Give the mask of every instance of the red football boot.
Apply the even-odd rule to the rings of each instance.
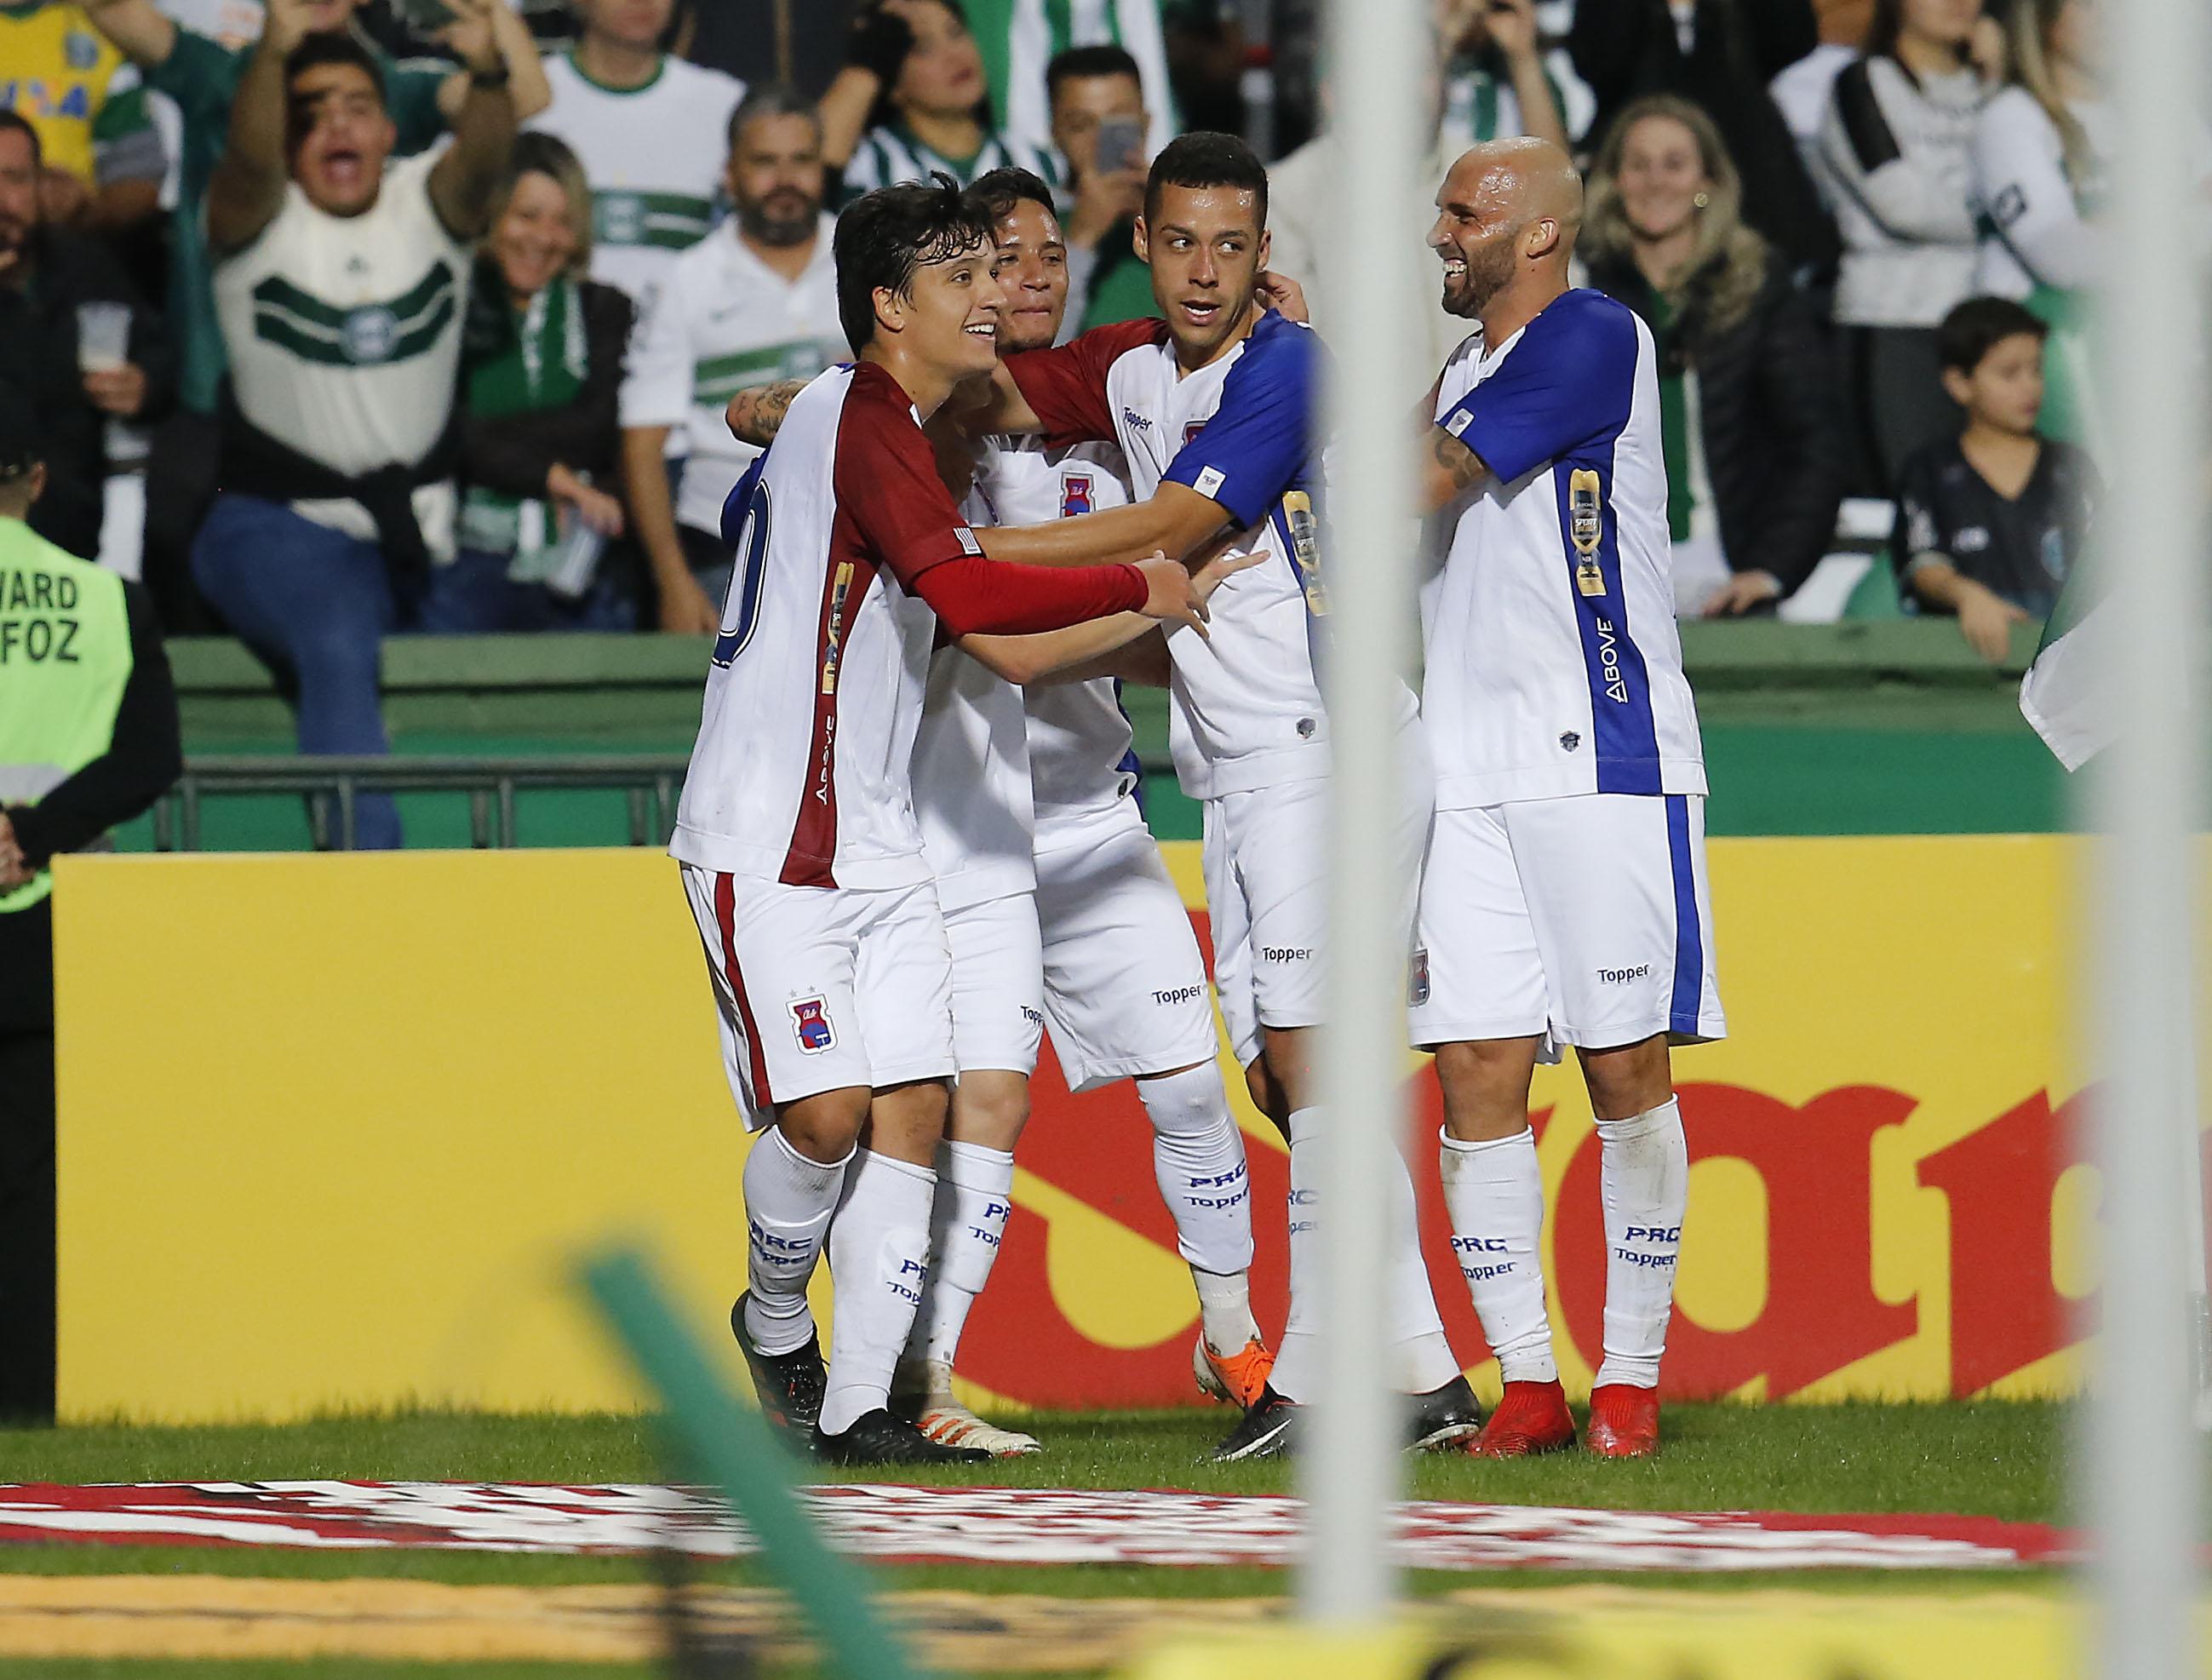
[[[1659,1409],[1656,1389],[1616,1384],[1593,1388],[1586,1444],[1592,1454],[1607,1458],[1634,1458],[1656,1456],[1659,1444]]]
[[[1544,1382],[1510,1381],[1504,1385],[1500,1402],[1477,1438],[1465,1450],[1472,1456],[1502,1458],[1524,1457],[1565,1450],[1574,1446],[1575,1427],[1559,1380]]]

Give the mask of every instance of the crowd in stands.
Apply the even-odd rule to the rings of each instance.
[[[1249,41],[1230,0],[22,0],[0,9],[0,376],[30,394],[46,433],[51,485],[34,521],[56,543],[146,579],[171,632],[232,632],[272,666],[298,706],[303,751],[379,751],[378,642],[388,630],[713,630],[730,563],[712,533],[749,453],[720,422],[732,394],[842,360],[829,250],[835,210],[868,187],[940,169],[963,181],[1013,162],[1052,185],[1069,240],[1071,332],[1152,311],[1147,276],[1129,249],[1148,158],[1182,126],[1243,125],[1274,142],[1274,264],[1306,284],[1319,327],[1346,306],[1326,286],[1328,91],[1312,49],[1319,5],[1278,0],[1273,40]],[[2011,624],[2042,614],[2075,558],[2100,483],[2080,301],[2092,271],[2110,122],[2100,88],[2094,0],[1437,0],[1434,174],[1472,141],[1525,132],[1570,146],[1589,172],[1585,279],[1634,307],[1659,343],[1681,612],[1834,617],[1842,597],[1808,587],[1835,549],[1845,498],[1894,509],[1894,603],[1956,617],[1968,642],[1997,657]],[[1436,311],[1437,360],[1465,329]]]

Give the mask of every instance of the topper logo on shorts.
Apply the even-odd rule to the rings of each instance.
[[[1191,985],[1169,989],[1156,989],[1151,994],[1156,1004],[1165,1006],[1179,1005],[1194,1001],[1203,996],[1205,989],[1202,985]]]
[[[802,1051],[810,1054],[822,1053],[834,1048],[836,1041],[834,1027],[826,1014],[826,1001],[819,996],[793,1001],[789,1006],[798,1044]]]
[[[1615,968],[1599,968],[1595,972],[1600,983],[1610,985],[1627,984],[1647,977],[1651,974],[1651,965],[1647,963],[1632,966]]]
[[[1062,482],[1063,494],[1060,516],[1065,518],[1079,516],[1093,511],[1092,491],[1093,480],[1091,475],[1070,473],[1064,476]]]

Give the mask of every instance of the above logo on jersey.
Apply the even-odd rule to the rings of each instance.
[[[359,366],[379,365],[391,359],[399,339],[399,322],[392,309],[381,306],[370,306],[347,312],[342,328],[342,339],[347,361]]]
[[[1429,954],[1425,946],[1415,948],[1412,958],[1409,984],[1409,1002],[1412,1007],[1421,1007],[1430,1001],[1431,989]]]
[[[1068,473],[1063,476],[1060,514],[1063,518],[1076,517],[1093,511],[1092,489],[1093,480],[1090,474]]]
[[[796,1038],[801,1051],[809,1054],[818,1054],[834,1048],[836,1041],[835,1030],[826,1013],[826,1001],[819,995],[793,1001],[788,1007],[793,1022]]]

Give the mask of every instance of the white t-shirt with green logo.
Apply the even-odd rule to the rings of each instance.
[[[633,341],[621,401],[621,423],[627,428],[666,426],[681,434],[689,447],[677,508],[678,522],[710,533],[720,532],[722,504],[759,451],[732,438],[723,418],[729,401],[741,390],[793,379],[808,380],[850,355],[838,320],[832,244],[835,218],[824,215],[819,220],[811,260],[796,282],[787,282],[744,246],[734,218],[676,259]]]
[[[623,289],[643,310],[677,256],[696,244],[712,228],[728,150],[728,122],[745,91],[744,83],[721,72],[667,57],[653,79],[636,89],[610,88],[585,75],[570,55],[550,57],[544,66],[553,94],[549,107],[527,125],[563,140],[578,156],[595,198],[592,278]]]

